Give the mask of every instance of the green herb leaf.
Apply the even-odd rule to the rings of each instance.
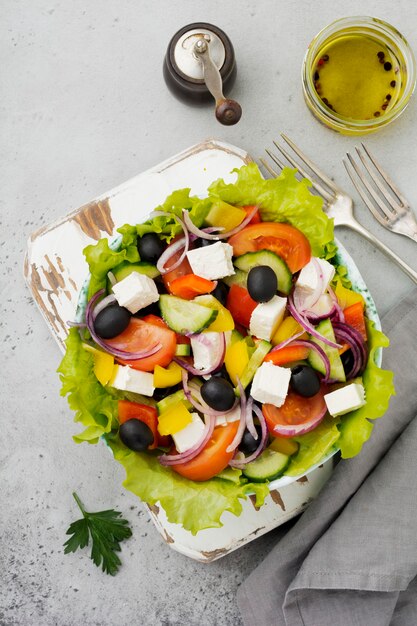
[[[77,503],[83,515],[82,518],[72,523],[69,527],[66,534],[71,536],[64,544],[65,548],[64,553],[67,554],[88,546],[91,538],[92,545],[90,557],[98,568],[101,566],[103,571],[110,575],[114,576],[117,572],[121,563],[117,552],[120,552],[120,542],[125,539],[129,538],[132,534],[131,530],[128,525],[128,521],[121,517],[121,513],[112,509],[99,512],[90,513],[85,510],[77,494],[74,491],[73,496]]]

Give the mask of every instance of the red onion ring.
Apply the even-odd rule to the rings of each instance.
[[[174,455],[165,454],[161,455],[158,459],[161,465],[166,466],[171,466],[187,462],[196,457],[203,449],[210,439],[214,430],[216,418],[213,416],[204,415],[205,427],[202,437],[198,443],[188,450],[183,453]]]
[[[344,323],[345,322],[345,318],[343,310],[339,303],[338,299],[334,291],[329,284],[328,288],[328,292],[333,302],[339,319],[337,320]]]
[[[93,311],[93,320],[96,320],[95,319],[100,312],[109,305],[117,301],[116,297],[112,294],[109,294],[100,301],[96,306]]]
[[[338,322],[334,322],[333,324],[335,336],[349,345],[353,355],[354,363],[351,369],[346,374],[346,378],[349,379],[353,378],[362,372],[367,361],[367,352],[364,340],[361,334],[355,329],[346,323]]]
[[[232,230],[214,235],[215,234],[209,234],[205,228],[205,230],[197,228],[192,221],[188,211],[185,209],[183,209],[183,218],[184,222],[190,233],[192,233],[198,237],[205,239],[213,240],[217,240],[226,239],[239,232],[249,223],[258,210],[259,206],[254,206],[252,210],[248,213],[239,225]],[[224,230],[219,227],[218,230]]]
[[[259,435],[257,429],[256,431],[255,425],[253,419],[253,403],[254,401],[252,397],[250,396],[247,402],[246,411],[246,427],[249,432],[255,440],[258,440]],[[242,386],[241,393],[244,393]],[[241,387],[240,379],[239,384]]]
[[[289,296],[288,301],[288,307],[290,312],[294,318],[310,335],[314,336],[319,339],[325,344],[338,349],[342,347],[341,345],[331,341],[322,335],[307,321],[303,315],[298,312],[295,306],[291,296]]]
[[[70,321],[67,321],[66,323],[68,327],[73,328],[73,327],[81,329],[87,327],[87,325],[86,323]]]
[[[228,453],[233,451],[237,448],[241,441],[246,427],[246,396],[244,392],[243,386],[240,384],[239,390],[240,394],[240,408],[241,406],[239,426],[234,438],[231,443],[226,449]],[[238,378],[238,386],[240,382]]]
[[[260,442],[258,447],[251,455],[240,460],[234,459],[229,462],[229,466],[239,469],[244,469],[245,466],[252,461],[254,461],[263,451],[265,449],[268,438],[268,431],[264,415],[257,405],[253,405],[253,410],[255,414],[258,418],[261,426],[261,437]]]
[[[216,371],[223,364],[226,348],[226,344],[225,337],[224,333],[216,333],[216,335],[219,335],[219,341],[217,347],[215,346],[213,347],[217,349],[216,357],[212,366],[206,369],[202,370],[196,368],[183,358],[175,356],[172,358],[175,362],[190,373],[197,376],[204,376],[211,373]],[[193,335],[193,337],[197,337],[197,335]]]
[[[330,373],[330,362],[328,357],[324,350],[318,345],[314,342],[306,340],[297,340],[291,345],[298,346],[303,346],[308,348],[314,351],[319,355],[323,362],[325,369],[325,374],[322,380],[323,383],[327,383],[329,381]]]
[[[177,268],[183,261],[189,248],[189,236],[187,228],[181,218],[172,213],[158,211],[154,211],[151,215],[151,217],[167,217],[176,220],[184,231],[184,237],[175,242],[166,248],[166,249],[159,258],[156,267],[161,274],[164,274]],[[179,251],[183,247],[185,248],[179,258],[168,268],[164,268],[166,263],[173,255]]]
[[[303,328],[302,330],[298,332],[282,342],[273,347],[270,352],[271,353],[281,349],[285,347],[291,343],[303,334],[306,332]]]
[[[139,352],[132,353],[114,348],[96,334],[94,327],[94,316],[93,312],[97,301],[105,293],[105,289],[101,289],[92,296],[87,305],[85,316],[85,320],[87,328],[94,342],[110,354],[121,360],[138,360],[153,355],[161,349],[162,345],[159,343],[154,345],[152,348]]]

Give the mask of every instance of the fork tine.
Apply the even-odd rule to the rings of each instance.
[[[281,168],[281,170],[285,167],[285,163],[282,161],[268,149],[265,149],[265,151],[271,159],[272,160]]]
[[[398,214],[403,212],[403,207],[394,198],[391,194],[387,188],[387,186],[382,183],[380,178],[376,175],[372,168],[370,167],[363,154],[358,147],[355,147],[357,153],[363,165],[374,183],[382,193],[382,198],[379,200],[385,201],[387,207],[387,211],[381,202],[380,207],[389,219],[389,217],[396,217]]]
[[[333,195],[328,192],[320,183],[313,179],[309,173],[298,163],[296,162],[286,150],[275,141],[273,142],[276,147],[283,155],[293,167],[295,167],[302,175],[310,180],[314,189],[321,195],[322,195],[325,200],[329,202],[333,200]],[[267,150],[266,150],[270,157],[275,160],[274,156]]]
[[[362,142],[361,144],[363,149],[374,166],[377,170],[381,176],[386,182],[393,192],[397,197],[399,201],[405,208],[409,208],[408,200],[402,195],[400,191],[393,182],[392,180],[386,173],[370,151]]]
[[[361,172],[358,166],[353,158],[349,152],[346,155],[348,159],[356,174],[361,181],[362,184],[366,189],[368,193],[373,199],[380,213],[384,213],[383,214],[387,220],[394,218],[392,212],[388,212],[388,210],[365,175]]]
[[[347,162],[344,158],[342,161],[345,168],[352,182],[362,199],[365,204],[377,220],[382,226],[387,227],[388,219],[379,212],[374,206],[362,188],[357,182],[354,175],[350,170]]]
[[[288,138],[284,133],[280,133],[283,139],[292,149],[297,155],[314,173],[318,178],[332,190],[334,194],[343,193],[341,189],[337,187],[333,181],[325,174],[303,153],[300,150],[293,141]]]
[[[262,164],[267,170],[271,176],[275,178],[279,176],[280,173],[275,171],[263,158],[260,158],[260,161]]]

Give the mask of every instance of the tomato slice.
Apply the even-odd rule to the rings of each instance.
[[[288,345],[276,351],[268,353],[264,359],[265,362],[271,362],[276,365],[281,365],[289,363],[296,361],[307,359],[310,349],[304,346],[294,346]]]
[[[203,481],[208,480],[226,468],[229,462],[233,457],[235,452],[226,452],[227,448],[233,440],[238,429],[239,421],[235,421],[225,426],[218,426],[214,429],[212,437],[203,450],[193,459],[187,462],[180,464],[171,466],[172,469],[184,477],[196,481]]]
[[[315,396],[308,398],[303,397],[297,394],[290,389],[283,405],[279,408],[271,404],[264,404],[262,409],[270,434],[273,436],[293,437],[294,433],[289,429],[289,434],[285,434],[281,429],[278,434],[273,428],[282,426],[286,427],[297,426],[311,422],[316,418],[320,418],[325,413],[326,405],[324,399],[324,385]]]
[[[227,298],[227,307],[236,323],[245,327],[245,328],[249,328],[251,315],[258,303],[251,298],[248,291],[239,285],[233,284],[230,289]]]
[[[131,419],[137,419],[145,423],[152,431],[154,438],[153,444],[149,446],[149,449],[154,449],[159,446],[162,447],[169,447],[171,444],[171,437],[160,435],[157,429],[158,421],[158,412],[156,408],[146,405],[125,400],[118,400],[118,415],[119,423],[122,424]]]
[[[249,222],[248,225],[253,224],[257,224],[261,222],[261,218],[258,209],[255,213]],[[254,209],[254,205],[249,205],[251,206],[245,206],[241,207],[246,213],[247,214],[253,210]]]
[[[186,274],[175,279],[170,282],[169,287],[170,293],[183,299],[190,300],[199,295],[211,293],[215,289],[216,283],[212,281],[191,273],[192,274]]]
[[[188,274],[192,273],[192,269],[187,257],[185,256],[183,260],[178,267],[162,275],[162,279],[167,290],[170,291],[169,287],[171,282],[180,277]],[[170,258],[167,264],[169,268],[172,265],[179,259],[182,254],[183,250],[181,249]],[[176,242],[182,235],[177,235],[179,236],[175,237],[170,245]]]
[[[117,349],[132,352],[136,352],[149,348],[158,343],[162,345],[161,349],[151,356],[137,360],[121,359],[117,359],[118,363],[130,366],[135,369],[149,372],[153,371],[155,365],[167,366],[171,362],[176,350],[176,336],[175,332],[166,327],[163,321],[156,316],[150,316],[161,322],[155,323],[155,319],[152,323],[143,319],[132,317],[127,328],[120,334],[116,337],[107,341],[109,345]]]
[[[292,273],[297,272],[309,262],[311,258],[311,247],[309,242],[303,233],[296,228],[288,224],[271,222],[261,222],[258,224],[252,224],[246,227],[229,239],[228,243],[233,246],[234,256],[239,256],[246,253],[264,249],[272,251],[284,259]]]

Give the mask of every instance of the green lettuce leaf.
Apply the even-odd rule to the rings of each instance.
[[[122,464],[126,472],[126,478],[123,484],[125,488],[137,495],[141,500],[151,505],[159,503],[163,508],[170,522],[181,524],[194,535],[199,531],[206,528],[217,528],[222,526],[220,519],[224,511],[228,511],[238,516],[242,510],[240,499],[246,499],[248,493],[256,493],[256,506],[261,506],[269,491],[267,484],[254,484],[216,478],[202,482],[195,482],[184,478],[170,469],[161,466],[156,456],[148,453],[137,453],[129,451],[120,441],[118,437],[107,437],[108,443],[112,450],[115,458]]]
[[[209,198],[201,199],[190,195],[190,189],[181,189],[175,191],[167,197],[164,203],[153,210],[158,211],[167,212],[181,218],[183,209],[188,210],[193,223],[198,227],[202,226],[207,215],[211,207],[212,202]],[[173,217],[157,216],[141,224],[134,226],[126,224],[117,230],[123,235],[122,246],[129,246],[135,244],[138,236],[141,237],[147,233],[154,232],[169,243],[174,237],[182,232],[182,227]]]
[[[363,375],[363,384],[365,389],[366,405],[342,418],[339,429],[341,434],[338,442],[343,458],[351,458],[359,453],[363,445],[371,435],[373,424],[367,420],[376,419],[384,415],[388,408],[390,397],[396,393],[393,382],[393,372],[383,369],[376,365],[375,360],[376,354],[380,349],[389,345],[389,339],[380,331],[376,329],[373,322],[367,320],[367,327],[369,354],[368,363]]]
[[[62,383],[61,396],[68,396],[68,404],[75,413],[74,421],[79,422],[86,427],[84,431],[78,435],[74,436],[74,442],[79,443],[85,441],[92,444],[97,443],[99,439],[104,433],[108,433],[117,423],[117,400],[110,395],[97,380],[93,371],[94,362],[93,355],[82,348],[82,342],[77,328],[72,328],[69,332],[66,342],[66,352],[58,369]]]
[[[322,209],[323,199],[311,194],[309,190],[311,183],[306,179],[298,181],[295,174],[296,170],[285,168],[277,179],[263,179],[261,174],[256,164],[251,163],[233,171],[237,173],[237,179],[235,183],[227,184],[221,179],[214,182],[209,188],[209,194],[214,198],[219,198],[228,203],[241,206],[255,204],[259,205],[263,221],[287,222],[296,227],[306,235],[310,242],[314,256],[325,256],[328,246],[333,240],[333,220],[329,219]]]
[[[299,450],[296,455],[292,458],[289,466],[285,473],[288,476],[295,476],[303,474],[313,465],[319,462],[327,454],[328,454],[338,441],[340,436],[338,428],[338,419],[329,418],[326,418],[312,431],[294,438],[299,444]]]
[[[123,245],[118,251],[112,250],[109,246],[107,238],[103,238],[96,243],[88,246],[83,250],[84,255],[89,266],[91,276],[88,295],[90,297],[102,288],[106,287],[106,281],[107,273],[124,261],[128,261],[132,263],[139,261],[139,256],[136,245]]]

